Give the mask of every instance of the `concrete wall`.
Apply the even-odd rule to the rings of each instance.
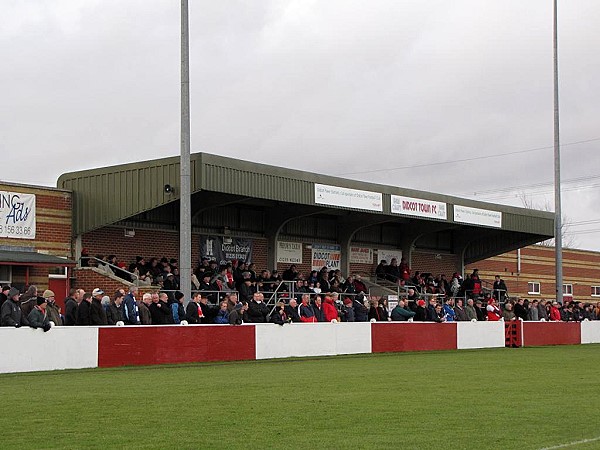
[[[499,321],[497,322],[457,322],[457,349],[463,349],[504,347],[505,343],[504,322]]]

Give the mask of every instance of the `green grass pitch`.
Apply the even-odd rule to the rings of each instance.
[[[387,354],[305,359],[84,370],[0,375],[0,398],[2,403],[0,448],[258,448],[372,449],[393,448],[420,449],[538,449],[600,437],[600,346],[596,345]],[[570,446],[578,450],[600,448],[600,439]]]

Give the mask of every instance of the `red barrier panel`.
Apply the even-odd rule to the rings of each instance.
[[[457,328],[455,323],[372,323],[371,331],[372,335],[372,353],[385,352],[423,351],[432,350],[444,350],[457,349]]]
[[[530,322],[524,321],[523,325],[522,346],[529,346],[564,345],[577,344],[581,344],[581,330],[580,323],[574,322]]]
[[[252,360],[256,359],[255,326],[146,326],[103,328],[99,329],[98,367],[111,367],[129,365],[146,365],[212,361]]]

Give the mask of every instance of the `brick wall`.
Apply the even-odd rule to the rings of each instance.
[[[517,251],[508,252],[467,266],[466,270],[467,274],[471,272],[473,268],[478,268],[482,279],[492,283],[496,274],[500,275],[507,285],[510,295],[518,296],[526,298],[555,298],[555,251],[554,247],[530,246],[521,249],[521,270],[518,272],[518,262]],[[580,301],[595,302],[600,299],[591,296],[591,286],[600,286],[600,253],[580,250],[563,249],[563,283],[573,285],[573,298]],[[541,294],[529,294],[528,282],[540,282]]]
[[[127,292],[129,288],[129,284],[120,282],[112,279],[105,275],[96,272],[89,268],[77,268],[73,270],[75,279],[73,287],[83,289],[87,292],[91,293],[93,289],[100,288],[105,291],[106,295],[112,296],[117,289],[124,288]],[[140,287],[140,291],[143,295],[144,292],[152,292],[156,290],[156,288],[148,287]]]
[[[441,274],[445,274],[449,281],[454,272],[460,272],[461,268],[460,258],[458,255],[421,251],[413,251],[411,261],[411,275],[418,271],[427,273],[431,273],[435,276]]]

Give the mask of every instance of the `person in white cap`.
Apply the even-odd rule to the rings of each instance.
[[[90,307],[90,325],[107,325],[108,323],[107,319],[106,312],[102,303],[102,299],[104,295],[104,291],[99,288],[95,288],[92,293],[92,301]]]

